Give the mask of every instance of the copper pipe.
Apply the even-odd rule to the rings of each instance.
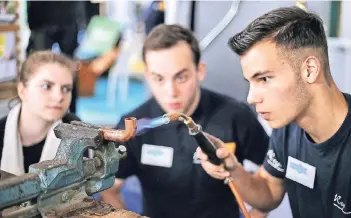
[[[127,141],[135,136],[137,126],[137,122],[136,118],[132,117],[128,117],[130,118],[125,118],[124,123],[125,121],[125,130],[118,130],[106,128],[101,128],[101,131],[102,129],[104,139],[107,140],[117,142],[123,142]]]
[[[250,212],[248,212],[243,200],[236,187],[233,180],[234,179],[228,178],[226,179],[229,186],[236,199],[240,209],[241,209],[242,212],[245,218],[249,218],[251,217],[249,213]]]

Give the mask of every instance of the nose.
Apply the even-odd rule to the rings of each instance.
[[[166,84],[165,89],[165,90],[167,94],[167,96],[172,97],[176,97],[178,92],[177,91],[176,83],[174,81],[170,81]]]
[[[262,97],[260,93],[259,89],[258,89],[255,87],[251,85],[250,84],[249,92],[247,98],[247,102],[250,104],[255,104],[253,105],[260,103],[262,103]]]

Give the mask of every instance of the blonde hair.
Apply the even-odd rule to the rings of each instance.
[[[40,67],[46,64],[58,64],[63,67],[67,68],[70,72],[72,72],[73,77],[75,77],[76,73],[78,70],[78,63],[67,56],[63,54],[59,53],[55,53],[49,50],[46,50],[42,51],[36,51],[29,55],[27,59],[24,62],[22,66],[20,71],[17,76],[17,83],[23,82],[21,83],[23,83],[27,82],[30,76],[34,74]]]

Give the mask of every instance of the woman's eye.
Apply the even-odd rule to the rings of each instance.
[[[72,88],[70,87],[64,87],[63,90],[63,92],[67,93],[72,92]]]

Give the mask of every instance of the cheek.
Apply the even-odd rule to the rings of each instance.
[[[198,86],[198,84],[196,80],[190,80],[185,83],[181,84],[179,89],[180,91],[181,92],[182,92],[184,96],[189,97],[195,93]]]
[[[160,86],[153,83],[149,83],[149,87],[151,91],[151,92],[155,98],[159,98],[162,97],[162,93],[164,93],[163,88]]]
[[[46,101],[47,97],[47,95],[41,90],[37,88],[32,88],[34,89],[27,90],[26,94],[25,92],[24,100],[22,101],[26,101],[29,104],[36,104],[41,105]]]
[[[298,109],[299,111],[299,104],[300,100],[299,99],[298,92],[299,92],[295,83],[287,84],[289,83],[281,83],[284,85],[280,85],[275,88],[271,93],[273,97],[271,100],[276,103],[276,106],[278,110],[282,113],[287,114],[285,115],[291,114],[295,114]]]

